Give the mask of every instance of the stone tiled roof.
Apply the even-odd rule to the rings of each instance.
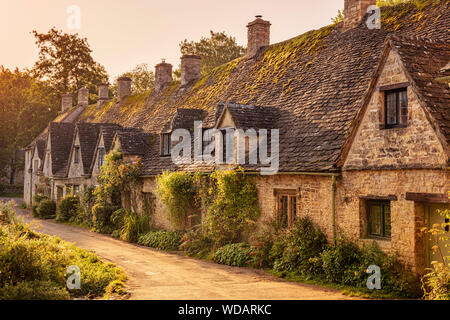
[[[224,111],[224,109],[228,110],[231,115],[234,124],[237,129],[242,129],[246,130],[251,128],[256,129],[264,128],[267,129],[278,128],[278,121],[280,110],[276,108],[263,106],[258,106],[248,105],[233,103],[229,103],[225,104],[220,104],[223,106],[219,109]],[[218,119],[215,121],[217,125],[217,123]]]
[[[143,156],[147,153],[150,146],[155,140],[156,134],[147,133],[136,130],[132,130],[124,131],[121,130],[116,132],[116,138],[120,142],[121,150],[124,155],[136,155]]]
[[[194,122],[203,120],[206,114],[205,110],[199,109],[194,109],[178,108],[176,112],[170,120],[166,122],[166,123],[160,133],[168,133],[172,132],[177,129],[183,128],[184,129],[194,129]]]
[[[52,122],[49,126],[49,131],[51,147],[52,173],[55,176],[59,176],[64,177],[66,174],[69,156],[75,130],[75,125],[71,123],[64,123]]]
[[[445,70],[445,66],[450,63],[450,42],[431,42],[417,39],[401,37],[392,37],[388,43],[396,49],[412,81],[412,85],[424,103],[424,106],[445,138],[448,146],[450,146],[450,89],[448,85],[436,80],[439,77],[444,75],[449,72]],[[449,41],[450,39],[450,29],[449,31]]]
[[[84,174],[90,174],[91,163],[92,163],[98,138],[102,127],[110,127],[110,124],[96,123],[76,123],[76,129],[78,134],[80,145],[80,149],[83,166],[83,170]]]

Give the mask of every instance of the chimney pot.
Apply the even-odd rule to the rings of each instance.
[[[263,20],[261,15],[257,15],[255,20],[251,22],[247,25],[248,31],[248,35],[247,54],[250,56],[254,56],[262,46],[263,47],[270,45],[270,30],[271,22]]]
[[[195,55],[183,55],[181,58],[181,85],[185,85],[192,81],[197,79],[200,78],[201,74],[201,59],[199,56]]]
[[[127,96],[131,95],[131,81],[132,81],[129,77],[123,76],[125,77],[121,77],[117,80],[118,82],[118,101],[120,102],[124,100]]]
[[[344,30],[348,30],[357,27],[361,22],[363,18],[367,13],[368,7],[372,5],[376,5],[376,0],[345,0],[344,5]]]
[[[61,98],[62,103],[62,110],[63,114],[65,112],[73,106],[73,99],[72,94],[68,93],[64,94],[63,94]]]
[[[105,83],[102,83],[98,85],[98,95],[99,97],[97,105],[100,106],[104,103],[109,100],[109,84]]]
[[[88,106],[89,102],[89,92],[87,88],[83,87],[79,89],[78,94],[78,106]]]
[[[165,58],[164,60],[163,58],[161,63],[155,66],[155,89],[156,91],[160,91],[166,87],[173,79],[172,78],[172,65],[165,62]]]

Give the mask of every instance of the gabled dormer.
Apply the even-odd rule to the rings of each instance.
[[[432,43],[422,40],[392,37],[386,42],[384,52],[363,107],[355,122],[355,126],[352,132],[353,136],[347,145],[348,154],[345,158],[344,169],[389,169],[440,168],[446,166],[449,161],[450,123],[450,90],[447,85],[436,80],[450,58],[450,45],[436,42]]]
[[[125,163],[136,163],[142,160],[150,150],[151,145],[155,142],[156,138],[155,134],[144,132],[138,129],[130,130],[132,129],[124,131],[120,130],[116,132],[113,140],[111,149],[122,153],[123,159]]]
[[[171,157],[171,152],[172,146],[171,135],[175,130],[180,129],[184,129],[189,131],[192,133],[194,130],[194,125],[196,121],[202,121],[205,117],[205,111],[200,109],[195,109],[179,108],[173,116],[167,122],[164,126],[160,133],[160,157]]]

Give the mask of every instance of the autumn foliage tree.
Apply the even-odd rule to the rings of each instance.
[[[68,34],[54,28],[45,33],[32,32],[36,39],[36,44],[39,49],[39,59],[35,64],[33,70],[34,75],[38,78],[46,81],[60,94],[68,92],[75,93],[79,88],[84,86],[89,89],[91,101],[96,99],[97,84],[108,81],[108,76],[104,67],[93,59],[91,49],[86,38],[82,38],[77,34]]]
[[[49,120],[56,116],[59,108],[59,97],[48,83],[39,80],[33,77],[29,72],[16,69],[13,71],[0,66],[0,170],[8,166],[11,172],[9,176],[10,184],[14,183],[14,174],[17,169],[23,165],[17,151],[25,146],[45,128]]]
[[[202,74],[206,74],[213,69],[221,65],[240,57],[244,55],[246,51],[244,47],[237,44],[235,37],[230,36],[223,32],[218,32],[210,31],[210,37],[202,37],[199,42],[185,40],[180,43],[180,49],[182,54],[194,54],[200,56],[202,59]]]

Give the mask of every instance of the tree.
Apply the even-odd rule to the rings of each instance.
[[[17,156],[17,150],[21,149],[31,142],[33,138],[37,136],[57,114],[59,107],[59,97],[48,83],[36,79],[27,71],[21,71],[16,68],[13,72],[0,65],[0,168],[7,166],[10,168],[10,183],[14,184],[14,174],[17,169],[24,165],[19,160]]]
[[[235,38],[226,34],[225,32],[218,32],[210,31],[210,37],[208,38],[202,37],[199,42],[189,41],[186,39],[180,43],[181,54],[194,54],[200,56],[202,59],[202,74],[206,74],[213,69],[219,66],[242,56],[245,54],[246,50],[243,46],[238,45]]]
[[[36,39],[36,43],[39,49],[39,59],[35,64],[33,70],[33,74],[39,79],[47,81],[56,91],[59,95],[69,92],[76,93],[78,89],[84,86],[90,90],[92,101],[96,99],[97,86],[99,83],[108,81],[108,76],[104,67],[95,61],[91,55],[92,51],[86,38],[80,38],[78,34],[68,34],[54,28],[45,33],[32,32]]]
[[[117,79],[123,76],[129,77],[132,81],[131,89],[133,94],[138,94],[150,91],[154,88],[155,77],[154,73],[147,64],[143,63],[137,65],[134,69],[121,75],[115,79],[113,87],[111,88],[111,92],[116,95],[117,91]]]

